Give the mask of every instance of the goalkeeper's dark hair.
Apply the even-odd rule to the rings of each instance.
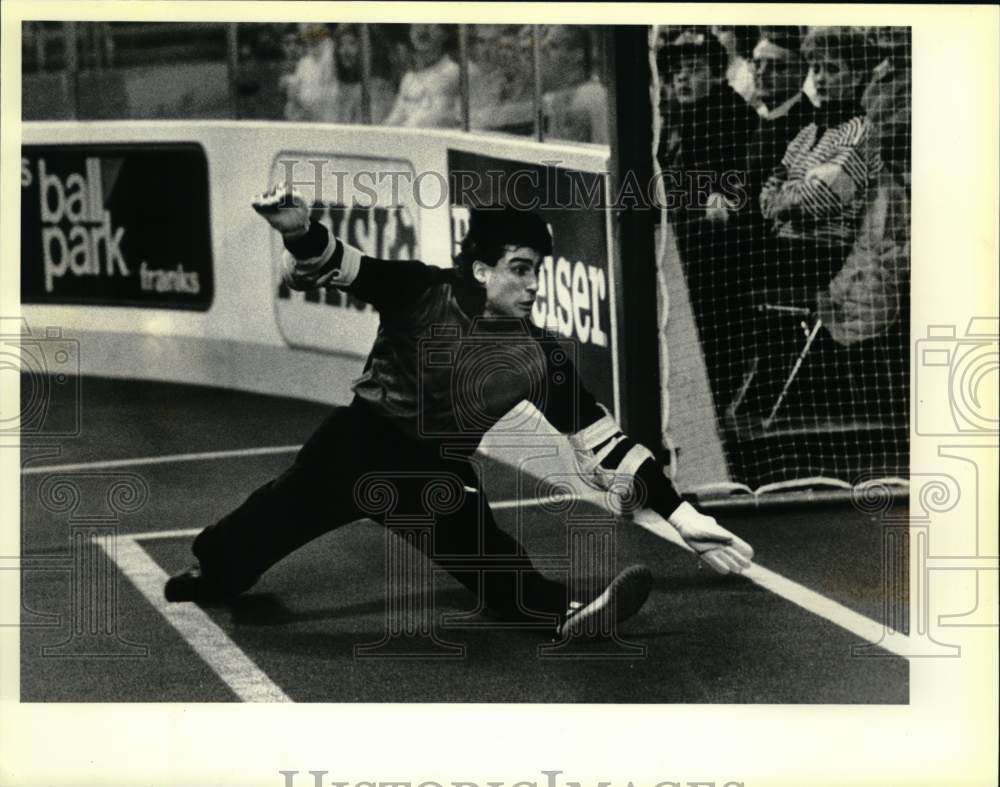
[[[455,267],[467,278],[472,279],[472,265],[476,260],[493,267],[503,255],[505,246],[531,247],[543,257],[552,254],[552,237],[545,222],[535,213],[503,205],[496,205],[470,209],[470,219],[468,232],[461,242],[461,250],[454,260]]]

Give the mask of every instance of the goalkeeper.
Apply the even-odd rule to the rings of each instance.
[[[289,469],[250,495],[240,507],[197,535],[192,549],[198,563],[167,581],[164,594],[169,601],[207,601],[228,599],[250,588],[271,565],[311,540],[339,526],[372,514],[366,507],[364,481],[381,476],[392,481],[395,512],[427,513],[427,478],[459,479],[457,494],[434,513],[433,535],[422,551],[478,596],[484,608],[502,619],[515,620],[549,615],[560,637],[580,630],[599,614],[619,623],[639,611],[650,591],[651,575],[643,565],[626,568],[595,598],[570,599],[565,585],[538,572],[520,544],[495,523],[470,459],[484,433],[522,400],[532,401],[552,425],[570,437],[580,475],[592,487],[620,492],[663,515],[701,558],[721,573],[739,572],[750,565],[751,548],[681,499],[652,453],[623,434],[611,416],[584,387],[560,346],[528,321],[536,297],[540,264],[553,251],[550,233],[538,215],[509,208],[474,209],[454,269],[446,270],[416,261],[374,260],[342,242],[310,217],[310,206],[297,192],[278,186],[255,199],[252,207],[282,235],[285,248],[283,279],[296,290],[337,287],[373,305],[380,314],[380,327],[349,406],[335,408],[305,444]],[[479,358],[462,370],[449,362],[433,366],[422,359],[421,343],[429,338],[444,356]]]

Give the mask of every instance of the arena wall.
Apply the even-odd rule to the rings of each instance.
[[[597,175],[602,189],[608,190],[609,151],[601,146],[565,146],[455,132],[261,122],[207,121],[111,121],[107,122],[40,122],[23,124],[22,195],[22,248],[42,230],[42,251],[22,253],[22,313],[35,332],[54,325],[79,341],[81,374],[204,384],[331,403],[348,402],[350,381],[358,375],[378,324],[374,311],[337,294],[312,296],[281,291],[277,273],[281,241],[251,209],[250,198],[290,174],[305,193],[340,188],[336,200],[348,205],[363,197],[353,175],[363,171],[425,173],[417,191],[407,185],[388,195],[382,182],[373,187],[375,208],[360,213],[329,211],[322,217],[367,252],[450,265],[464,212],[449,196],[444,175],[455,161],[502,161],[544,174],[545,168]],[[611,211],[595,210],[587,227],[571,210],[547,215],[558,241],[570,244],[586,229],[589,245],[576,250],[551,285],[546,301],[549,322],[569,335],[603,321],[604,343],[596,333],[581,345],[582,373],[603,401],[619,413],[616,283],[619,279]],[[192,255],[211,259],[183,259],[156,267],[145,259],[92,259],[86,262],[44,236],[46,215],[59,211],[66,238],[68,205],[85,190],[111,189],[116,162],[161,147],[161,176],[152,176],[129,194],[130,225],[117,229],[115,215],[106,216],[105,233],[139,234],[151,256],[160,248],[193,248]],[[719,450],[705,450],[706,441],[719,441],[702,426],[683,427],[672,439],[704,460],[682,467],[681,481],[720,477]],[[182,148],[189,159],[202,150],[208,173],[200,186],[196,172],[189,186],[166,162]],[[314,162],[351,175],[346,186],[317,177]],[[203,222],[209,246],[199,256],[196,237]],[[190,221],[164,220],[191,203]],[[91,244],[97,258],[105,247],[97,239]],[[58,175],[57,157],[64,156],[62,173]],[[192,286],[193,267],[202,277]],[[593,284],[592,294],[577,291]],[[586,269],[574,277],[573,265]],[[703,391],[704,379],[691,385]]]

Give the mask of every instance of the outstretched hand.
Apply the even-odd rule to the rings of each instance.
[[[750,567],[754,554],[752,547],[738,537],[720,526],[713,517],[702,514],[687,502],[681,504],[668,520],[688,546],[698,555],[700,559],[721,574],[733,573],[738,574]]]
[[[277,184],[269,190],[254,197],[251,204],[255,211],[266,219],[271,226],[289,240],[304,235],[309,227],[311,209],[307,201],[298,191],[283,184]]]

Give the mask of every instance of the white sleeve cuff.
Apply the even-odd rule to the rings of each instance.
[[[570,436],[570,440],[574,448],[592,450],[603,442],[615,436],[620,430],[618,424],[603,405],[598,404],[599,408],[604,411],[605,415],[596,421]]]
[[[694,526],[702,516],[688,501],[683,501],[668,518],[669,522],[676,527]]]
[[[282,279],[292,289],[301,290],[322,287],[347,287],[355,280],[359,272],[362,255],[361,251],[345,244],[331,235],[327,246],[319,256],[306,259],[298,259],[286,250],[282,259]]]
[[[622,460],[617,469],[618,474],[626,476],[630,478],[634,478],[640,466],[649,459],[654,458],[652,453],[649,449],[638,443],[633,446]]]
[[[338,241],[342,245],[343,251],[343,256],[337,280],[334,284],[337,286],[348,286],[355,280],[360,270],[361,259],[363,255],[361,251],[353,247]]]

